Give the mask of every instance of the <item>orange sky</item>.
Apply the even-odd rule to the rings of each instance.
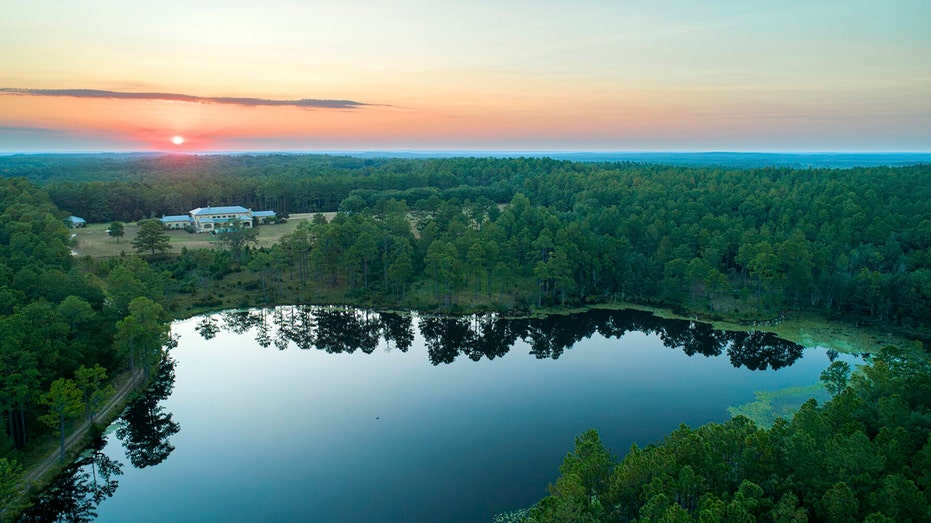
[[[909,0],[867,1],[752,2],[671,0],[661,6],[648,2],[431,2],[410,0],[331,3],[286,1],[252,2],[102,1],[87,5],[62,2],[5,2],[0,26],[0,151],[87,150],[370,150],[375,149],[522,150],[929,150],[931,145],[931,49],[931,4]],[[352,101],[350,105],[299,107],[301,99]],[[230,103],[216,97],[251,98],[258,102]],[[137,93],[168,93],[171,101]],[[169,141],[177,134],[186,139],[179,147]]]

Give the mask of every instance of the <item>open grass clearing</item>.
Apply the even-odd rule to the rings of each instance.
[[[132,243],[138,230],[138,225],[134,223],[125,224],[125,235],[118,239],[108,235],[109,223],[95,223],[72,231],[73,239],[77,242],[73,249],[77,256],[90,256],[94,258],[106,258],[135,253]],[[284,236],[294,231],[302,219],[311,220],[314,214],[310,213],[292,214],[286,223],[258,226],[258,245],[268,247],[274,245]],[[180,252],[182,247],[193,248],[216,248],[216,238],[208,233],[190,233],[178,230],[165,231],[169,236],[173,252]],[[336,212],[322,213],[329,220],[335,216]]]

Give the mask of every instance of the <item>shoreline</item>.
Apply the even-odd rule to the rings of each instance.
[[[33,497],[43,490],[66,468],[71,465],[90,444],[92,435],[96,428],[102,429],[112,424],[133,401],[147,390],[148,382],[140,388],[126,372],[113,379],[113,383],[119,383],[116,393],[101,410],[94,423],[84,419],[65,438],[65,461],[60,461],[60,447],[57,441],[59,437],[54,437],[55,444],[50,446],[48,441],[39,442],[38,447],[54,447],[37,462],[30,465],[23,463],[23,472],[18,485],[21,494],[5,509],[14,509],[10,514],[0,513],[1,521],[15,521],[29,506]]]
[[[873,353],[886,346],[893,345],[904,348],[923,343],[922,338],[894,326],[880,323],[868,325],[823,317],[816,312],[798,311],[783,312],[777,318],[766,320],[751,320],[732,318],[709,317],[698,313],[686,314],[667,307],[620,301],[611,303],[596,303],[580,306],[544,307],[521,311],[508,310],[504,311],[481,309],[446,312],[346,302],[327,302],[279,303],[247,307],[227,307],[186,310],[187,314],[175,317],[173,321],[181,321],[196,317],[232,310],[255,309],[300,305],[316,307],[348,307],[400,314],[416,313],[421,315],[462,316],[496,314],[508,319],[537,318],[548,316],[577,314],[595,310],[638,311],[647,312],[661,319],[691,321],[708,324],[718,330],[734,332],[747,332],[756,331],[769,332],[805,347],[820,347],[850,354]]]
[[[709,324],[718,330],[743,332],[752,331],[765,331],[807,347],[821,347],[846,353],[865,353],[874,352],[887,345],[896,345],[906,348],[920,342],[887,332],[880,332],[877,328],[851,324],[822,318],[812,313],[795,312],[782,316],[778,322],[766,322],[762,325],[747,325],[731,319],[724,320],[682,315],[671,309],[627,302],[595,304],[577,307],[541,308],[521,314],[499,313],[508,318],[520,318],[578,314],[593,310],[642,311],[663,319],[691,321]],[[126,407],[147,389],[134,387],[126,372],[113,379],[120,384],[117,393],[100,412],[95,425],[84,419],[66,439],[66,461],[58,461],[59,448],[44,441],[46,447],[54,447],[40,461],[28,467],[23,463],[24,471],[20,482],[21,496],[12,504],[17,518],[27,506],[30,499],[43,489],[86,448],[90,441],[88,436],[94,427],[105,427],[115,421]],[[281,306],[296,305],[368,308],[375,311],[405,314],[437,314],[413,309],[370,307],[345,303],[328,303],[322,304],[305,303],[271,305],[249,308],[272,308]],[[239,308],[229,307],[202,311],[191,311],[182,317],[177,317],[172,321],[181,321],[204,315],[214,314]],[[452,316],[465,316],[473,314],[496,314],[493,310],[448,314]]]

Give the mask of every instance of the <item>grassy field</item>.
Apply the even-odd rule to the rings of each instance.
[[[139,227],[134,223],[125,224],[125,235],[118,240],[108,235],[109,224],[97,224],[89,224],[84,228],[72,230],[73,237],[76,242],[74,250],[78,256],[90,256],[94,258],[102,258],[118,256],[122,254],[132,254],[136,252],[131,243]],[[278,242],[281,237],[293,231],[302,219],[310,220],[313,214],[292,214],[286,223],[270,225],[264,225],[257,228],[259,246],[270,246]],[[215,237],[206,233],[194,234],[178,230],[166,231],[171,241],[172,252],[179,253],[182,247],[193,248],[215,248]],[[323,213],[329,221],[336,213]]]

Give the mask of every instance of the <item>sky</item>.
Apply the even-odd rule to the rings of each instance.
[[[931,151],[931,2],[924,0],[679,0],[467,1],[159,0],[0,0],[0,152],[111,151],[357,151],[400,150],[566,151]]]

